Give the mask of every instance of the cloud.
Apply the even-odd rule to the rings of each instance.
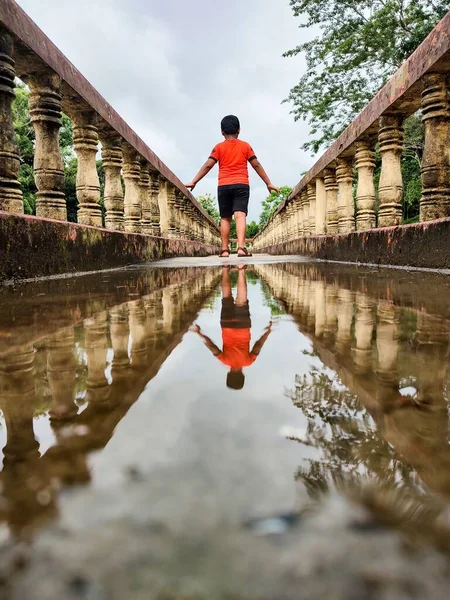
[[[182,180],[190,180],[207,157],[211,149],[220,139],[219,121],[224,114],[237,113],[242,122],[242,137],[251,142],[273,182],[278,185],[296,185],[301,173],[312,165],[313,160],[299,149],[308,131],[304,123],[294,122],[287,104],[280,103],[305,70],[302,58],[286,59],[281,56],[284,51],[297,45],[301,34],[287,2],[268,0],[231,0],[220,4],[205,0],[164,0],[130,0],[126,3],[118,0],[40,0],[18,0],[20,4],[51,39],[104,96],[139,135]],[[266,191],[254,174],[249,218],[257,220]],[[216,173],[214,172],[196,187],[196,193],[216,193]]]

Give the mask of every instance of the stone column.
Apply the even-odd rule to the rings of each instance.
[[[306,236],[310,235],[309,222],[309,204],[307,192],[307,188],[304,188],[301,193],[301,200],[302,222],[302,236]]]
[[[185,198],[183,194],[180,190],[176,189],[175,192],[176,204],[178,219],[177,218],[178,224],[178,229],[179,237],[183,238],[187,238],[188,232],[188,228],[187,228],[185,215],[186,211],[186,202]]]
[[[379,145],[382,163],[379,184],[379,198],[378,225],[381,227],[399,225],[402,223],[402,209],[403,187],[401,167],[401,159],[404,135],[402,125],[402,116],[387,115],[380,118]]]
[[[315,235],[316,219],[316,185],[314,181],[307,185],[307,191],[309,211],[308,210],[309,216],[309,227],[308,227],[310,235]]]
[[[140,154],[130,145],[124,142],[123,147],[123,175],[125,182],[124,212],[125,214],[125,231],[135,233],[140,233],[141,229],[141,219],[142,209],[141,190],[139,186],[141,165],[140,164]]]
[[[327,214],[326,233],[331,234],[338,233],[338,210],[337,206],[338,200],[338,186],[336,180],[336,170],[330,166],[329,168],[325,169],[324,178],[326,197]]]
[[[96,124],[97,118],[93,111],[83,111],[75,112],[73,120],[74,124],[73,137],[74,147],[78,160],[76,183],[77,198],[79,206],[77,219],[80,224],[102,227],[102,214],[100,204],[100,186],[96,163],[96,156],[98,148],[98,132]]]
[[[354,204],[353,197],[353,174],[352,159],[348,157],[337,159],[336,177],[338,186],[338,227],[339,233],[347,233],[355,230]]]
[[[59,132],[62,122],[60,85],[62,80],[56,73],[49,71],[39,75],[28,77],[27,82],[30,88],[29,105],[31,119],[35,134],[34,173],[37,190],[36,199],[36,216],[50,218],[66,221],[68,217],[64,192],[64,165],[59,145]]]
[[[420,220],[425,221],[450,216],[450,112],[449,91],[446,79],[446,73],[430,73],[423,76],[424,89],[422,96],[422,119],[424,126],[424,134],[425,138],[421,169],[422,177],[422,195],[420,203]]]
[[[160,182],[157,173],[152,173],[151,176],[151,188],[150,186],[151,204],[150,216],[151,222],[151,234],[155,236],[161,236],[160,219],[160,211],[158,201],[159,192],[160,186]]]
[[[176,204],[175,189],[172,184],[168,183],[167,186],[167,209],[168,229],[167,233],[168,237],[174,238],[178,237],[177,222],[176,214],[177,210]]]
[[[162,236],[167,237],[169,232],[168,205],[168,200],[167,191],[168,185],[167,181],[160,177],[159,178],[159,185],[158,202],[160,217],[160,231]]]
[[[141,227],[141,233],[152,234],[152,218],[151,214],[152,210],[151,182],[150,175],[150,166],[147,161],[143,160],[141,164],[140,180],[139,182],[140,194],[142,202]]]
[[[101,135],[102,151],[102,158],[105,175],[105,181],[104,200],[106,212],[105,221],[106,228],[115,230],[124,231],[125,226],[124,221],[124,196],[121,178],[122,160],[122,154],[121,139],[113,135]]]
[[[375,209],[375,202],[376,196],[373,175],[375,167],[375,154],[371,141],[367,139],[363,139],[356,142],[355,164],[358,172],[358,180],[356,198],[357,215],[356,218],[356,226],[357,230],[365,230],[374,228],[376,224]]]
[[[316,208],[315,231],[316,234],[324,234],[326,231],[326,225],[327,203],[326,190],[325,186],[324,179],[319,176],[316,180]]]
[[[14,97],[15,62],[11,57],[13,53],[13,40],[8,31],[0,24],[0,75],[1,79],[0,86],[0,210],[20,214],[24,212],[22,193],[18,179],[20,160],[13,124],[11,104]]]

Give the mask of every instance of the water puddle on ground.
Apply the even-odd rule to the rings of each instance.
[[[3,466],[0,475],[0,514],[4,537],[30,539],[42,524],[54,520],[70,524],[81,518],[83,527],[102,520],[127,517],[178,522],[196,518],[213,523],[243,524],[255,533],[275,533],[287,529],[331,489],[362,498],[371,485],[380,492],[372,507],[374,515],[406,530],[430,536],[445,522],[450,491],[449,403],[450,277],[437,274],[309,263],[251,264],[244,268],[226,266],[135,269],[0,288],[0,444]],[[100,499],[101,510],[84,510],[87,492]],[[139,491],[140,482],[150,482],[143,496]]]

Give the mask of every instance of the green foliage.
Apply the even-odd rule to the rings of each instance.
[[[259,225],[260,229],[262,229],[276,210],[280,203],[286,199],[292,191],[292,188],[288,186],[284,186],[280,188],[281,194],[277,196],[276,192],[272,192],[262,203],[262,210],[260,214]]]
[[[216,205],[216,200],[209,194],[205,194],[207,195],[202,195],[197,198],[197,200],[201,205],[206,212],[219,224],[220,222],[220,215]]]
[[[307,120],[310,127],[310,137],[302,147],[315,153],[322,147],[332,142],[355,117],[408,56],[413,52],[449,9],[448,0],[336,0],[289,0],[295,16],[302,19],[299,28],[321,32],[313,38],[285,53],[285,56],[295,56],[302,52],[306,56],[307,70],[296,86],[292,88],[286,101],[292,104],[292,113],[295,119]]]
[[[251,221],[251,222],[247,224],[246,231],[246,237],[249,238],[253,238],[260,230],[259,224],[254,221]]]

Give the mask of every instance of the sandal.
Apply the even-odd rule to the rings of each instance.
[[[251,257],[252,255],[253,254],[246,249],[248,248],[242,247],[238,247],[237,250],[237,256],[241,258],[242,257]],[[243,252],[243,254],[239,254],[239,250]]]
[[[230,257],[230,253],[229,249],[222,249],[220,254],[219,256],[221,257],[228,258]]]

